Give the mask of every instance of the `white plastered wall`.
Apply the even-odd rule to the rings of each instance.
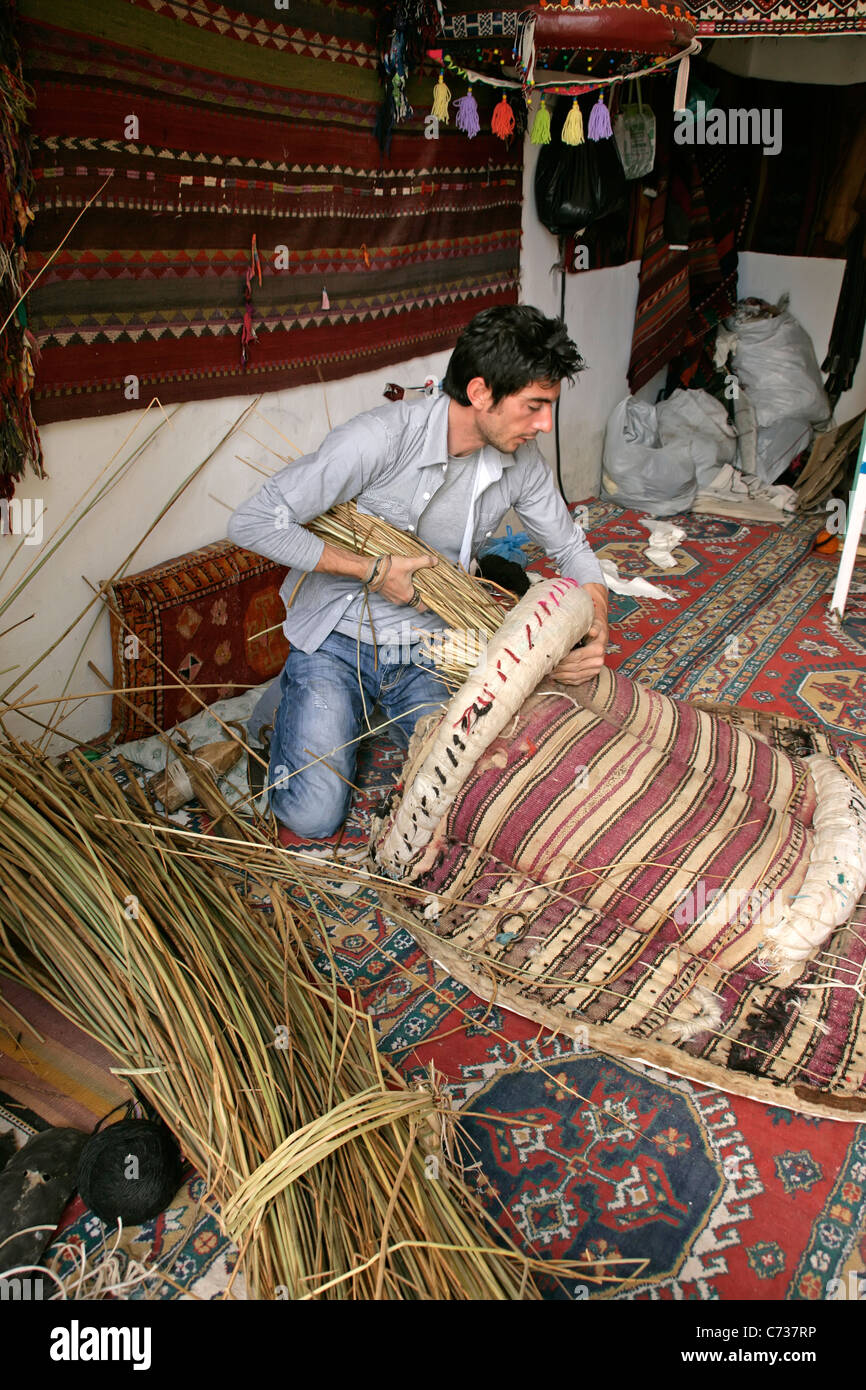
[[[34,575],[18,599],[0,618],[0,693],[46,651],[85,608],[93,596],[84,576],[94,584],[111,576],[138,544],[181,481],[211,452],[254,396],[241,396],[166,407],[172,417],[104,499],[78,523],[65,542]],[[155,407],[148,414],[133,412],[47,425],[41,432],[48,478],[43,482],[28,474],[17,487],[18,499],[42,499],[42,544],[20,544],[18,537],[0,536],[0,570],[13,558],[0,583],[0,597],[10,595],[23,575],[47,556],[56,526],[69,516],[78,516],[113,471],[156,426],[161,416]],[[237,432],[220,449],[136,551],[124,572],[134,573],[224,536],[230,512],[265,480],[237,458],[239,454],[277,470],[281,458]],[[274,419],[301,452],[315,449],[329,428],[362,411],[383,403],[384,384],[422,385],[428,375],[443,376],[449,353],[438,353],[336,382],[270,393],[257,408]],[[77,658],[78,662],[68,693],[98,691],[100,681],[87,667],[92,660],[109,679],[112,673],[108,615],[103,611],[91,636],[85,640],[99,609],[95,605],[67,636],[6,698],[33,701],[59,696]],[[101,696],[65,706],[68,716],[60,727],[72,739],[89,739],[109,728],[110,699]],[[285,448],[279,436],[252,416],[243,427],[273,448]],[[9,731],[22,738],[38,739],[43,731],[14,713],[6,718]],[[49,703],[28,710],[35,718],[52,723],[55,707]],[[68,741],[56,739],[50,751],[68,748]],[[98,477],[115,453],[115,465]]]

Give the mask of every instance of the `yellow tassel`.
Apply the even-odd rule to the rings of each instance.
[[[543,97],[541,104],[533,122],[530,139],[533,144],[540,145],[550,143],[551,139],[550,126],[550,114]]]
[[[439,120],[445,123],[449,123],[449,106],[451,99],[451,93],[444,81],[444,75],[441,71],[433,95],[433,105],[431,114]]]
[[[574,99],[572,108],[567,117],[562,130],[562,142],[574,146],[584,143],[584,131],[582,115],[578,100]]]

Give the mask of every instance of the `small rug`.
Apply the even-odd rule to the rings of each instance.
[[[470,1028],[414,1051],[418,1078],[432,1061],[444,1075],[465,1136],[464,1158],[487,1208],[522,1246],[550,1258],[606,1261],[595,1270],[609,1282],[546,1281],[549,1299],[662,1300],[850,1300],[866,1265],[866,1126],[840,1125],[732,1096],[547,1035],[541,1036],[525,1021],[495,1006],[486,1016],[492,1034]]]

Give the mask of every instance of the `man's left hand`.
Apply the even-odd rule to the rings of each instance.
[[[594,603],[595,614],[584,645],[571,651],[550,674],[553,679],[565,684],[579,685],[598,675],[605,663],[609,634],[609,630],[606,613],[601,608],[588,584],[587,586]]]

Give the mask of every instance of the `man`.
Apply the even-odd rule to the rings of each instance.
[[[279,821],[301,837],[323,838],[337,831],[348,813],[358,740],[377,700],[395,740],[405,747],[417,720],[447,702],[448,690],[419,653],[419,634],[444,628],[444,621],[424,610],[412,580],[416,571],[437,561],[384,555],[377,562],[316,538],[304,525],[340,502],[356,499],[358,508],[416,536],[450,560],[466,567],[513,506],[525,529],[566,575],[585,586],[596,613],[586,644],[568,655],[552,675],[574,685],[591,678],[603,667],[607,641],[607,586],[582,530],[573,522],[534,440],[552,429],[552,411],[564,379],[570,380],[585,366],[563,323],[527,306],[502,306],[483,311],[463,330],[449,362],[440,396],[378,407],[333,430],[317,451],[288,465],[234,512],[228,527],[233,542],[291,567],[281,592],[288,608],[284,629],[292,647],[282,674],[270,750],[270,805]],[[395,660],[395,637],[398,645],[411,659]]]

